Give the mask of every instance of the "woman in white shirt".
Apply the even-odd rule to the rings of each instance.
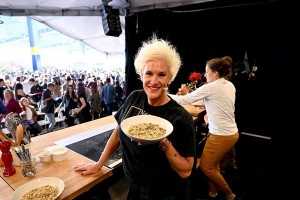
[[[181,104],[189,104],[204,99],[206,111],[209,117],[208,120],[208,124],[209,134],[203,152],[201,156],[200,167],[203,172],[209,179],[209,196],[213,198],[217,196],[217,192],[219,191],[223,192],[227,200],[240,200],[232,191],[220,172],[220,162],[224,155],[233,148],[239,137],[238,129],[235,120],[235,93],[236,91],[234,85],[229,81],[225,79],[232,71],[232,59],[228,56],[212,59],[206,62],[205,76],[208,82],[194,91],[183,96],[179,95],[170,95],[174,100]]]
[[[20,102],[20,105],[23,111],[20,114],[21,119],[22,117],[22,123],[24,127],[24,129],[28,131],[35,136],[37,136],[41,131],[39,124],[37,122],[37,116],[38,116],[35,108],[34,107],[29,105],[29,101],[26,97],[22,97],[19,102]]]

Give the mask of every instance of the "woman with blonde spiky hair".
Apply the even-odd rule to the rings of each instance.
[[[142,71],[144,68],[146,63],[150,60],[156,59],[160,59],[164,61],[165,62],[167,67],[169,68],[171,77],[171,81],[173,81],[177,74],[181,65],[181,61],[180,56],[176,50],[174,46],[173,46],[167,41],[160,39],[159,39],[154,35],[152,39],[152,40],[143,43],[143,45],[139,50],[136,57],[134,63],[136,72],[141,78],[142,76]]]
[[[195,152],[195,133],[193,120],[189,113],[181,106],[169,97],[167,93],[168,85],[173,81],[177,74],[181,64],[181,59],[175,47],[166,41],[153,36],[150,40],[144,42],[136,55],[134,64],[137,73],[143,83],[143,89],[133,91],[127,98],[125,102],[114,116],[119,125],[114,130],[98,162],[90,164],[79,164],[75,166],[75,171],[81,171],[82,175],[94,173],[101,169],[105,163],[116,149],[120,146],[122,151],[122,159],[124,171],[130,182],[130,187],[127,199],[132,200],[154,199],[159,200],[165,199],[184,200],[189,200],[189,177],[191,174],[194,163]],[[121,122],[126,118],[143,114],[154,115],[165,119],[171,122],[174,128],[172,133],[166,138],[157,143],[147,145],[140,142],[133,141],[128,137],[124,133],[120,127]]]

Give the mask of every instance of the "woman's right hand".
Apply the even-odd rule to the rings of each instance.
[[[98,172],[99,169],[96,163],[82,163],[84,164],[79,164],[75,165],[75,171],[77,171],[81,172],[81,175],[85,175],[92,174]]]
[[[184,86],[178,89],[177,95],[187,95],[185,94],[189,93],[189,87],[185,85]]]

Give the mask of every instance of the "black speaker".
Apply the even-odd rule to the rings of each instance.
[[[118,37],[122,32],[121,24],[120,22],[119,11],[118,9],[114,9],[110,6],[104,6],[102,10],[101,11],[102,23],[105,35]]]

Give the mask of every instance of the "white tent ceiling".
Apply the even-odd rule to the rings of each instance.
[[[191,4],[201,3],[214,0],[102,0],[104,1],[98,0],[0,0],[0,21],[1,19],[1,15],[12,16],[30,16],[34,19],[47,25],[54,29],[82,42],[96,49],[101,52],[112,55],[115,54],[125,54],[125,17],[127,12],[131,13],[158,8],[168,8]],[[100,10],[107,4],[120,11],[120,19],[122,30],[122,34],[118,37],[108,36],[103,32],[102,19],[100,15]]]
[[[108,54],[124,54],[125,50],[125,29],[124,31],[125,23],[125,17],[120,15],[120,20],[122,29],[122,33],[119,37],[107,36],[105,34],[102,25],[102,18],[99,16],[66,16],[62,17],[56,16],[32,16],[32,18],[38,21],[42,22],[46,24],[52,28],[84,43],[96,49],[101,52]]]

